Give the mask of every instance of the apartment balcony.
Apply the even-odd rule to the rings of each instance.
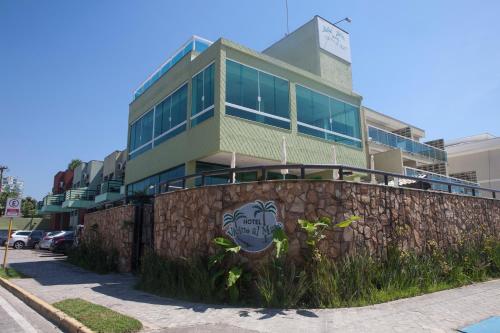
[[[87,209],[93,207],[96,194],[96,191],[85,188],[79,188],[75,189],[67,190],[64,195],[64,200],[62,204],[62,208],[81,209]]]
[[[408,138],[400,135],[371,126],[368,126],[368,135],[370,143],[374,143],[393,148],[399,148],[405,153],[409,154],[417,158],[419,157],[425,160],[431,160],[435,162],[447,162],[447,155],[446,151]]]
[[[62,205],[64,201],[64,194],[58,194],[52,195],[52,194],[44,197],[41,207],[37,210],[42,214],[62,213],[71,211],[72,210],[62,207]]]
[[[460,194],[473,195],[479,196],[480,194],[478,190],[475,190],[473,194],[473,189],[465,188],[461,185],[475,186],[479,187],[479,184],[472,182],[452,177],[422,170],[409,167],[405,167],[404,170],[405,175],[425,179],[444,181],[450,183],[451,187],[451,193]],[[441,191],[449,192],[450,190],[449,185],[441,184],[431,183],[431,189]]]
[[[95,197],[95,202],[96,204],[100,203],[109,202],[120,200],[124,197],[124,188],[123,181],[119,180],[110,180],[102,183],[99,188],[96,196]]]

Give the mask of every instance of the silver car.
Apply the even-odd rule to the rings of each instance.
[[[39,248],[39,249],[43,249],[47,250],[49,249],[53,238],[55,237],[62,236],[67,231],[54,231],[46,234],[38,244]]]
[[[8,244],[8,246],[12,246],[16,249],[21,249],[28,245],[28,238],[31,233],[31,231],[27,230],[19,230],[17,231],[16,231],[12,234]]]

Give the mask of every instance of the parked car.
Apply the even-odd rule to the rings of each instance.
[[[71,232],[67,232],[62,235],[54,237],[51,241],[50,250],[55,253],[62,253],[66,254],[73,244],[75,238],[74,231],[69,231]]]
[[[49,250],[50,248],[51,242],[54,237],[62,236],[63,234],[69,232],[67,231],[53,231],[47,233],[38,244],[39,248],[40,249]]]
[[[8,230],[0,230],[0,246],[4,246],[7,241]],[[11,230],[11,236],[14,231],[15,233],[15,230],[14,229],[12,232]]]
[[[8,245],[13,247],[16,249],[21,249],[27,246],[28,242],[28,238],[31,233],[31,231],[27,230],[18,230],[12,234],[10,239]]]
[[[41,241],[46,233],[45,231],[41,230],[33,230],[29,236],[28,237],[27,247],[32,248],[38,247],[39,242]]]

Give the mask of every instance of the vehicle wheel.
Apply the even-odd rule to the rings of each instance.
[[[22,241],[18,241],[14,243],[13,246],[16,249],[22,249],[24,247],[24,243]]]

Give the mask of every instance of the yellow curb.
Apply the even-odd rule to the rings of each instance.
[[[63,312],[55,308],[55,307],[7,280],[3,278],[0,278],[0,285],[4,287],[21,300],[40,314],[54,323],[61,328],[68,332],[75,333],[95,333],[93,331],[75,319],[67,315]]]

